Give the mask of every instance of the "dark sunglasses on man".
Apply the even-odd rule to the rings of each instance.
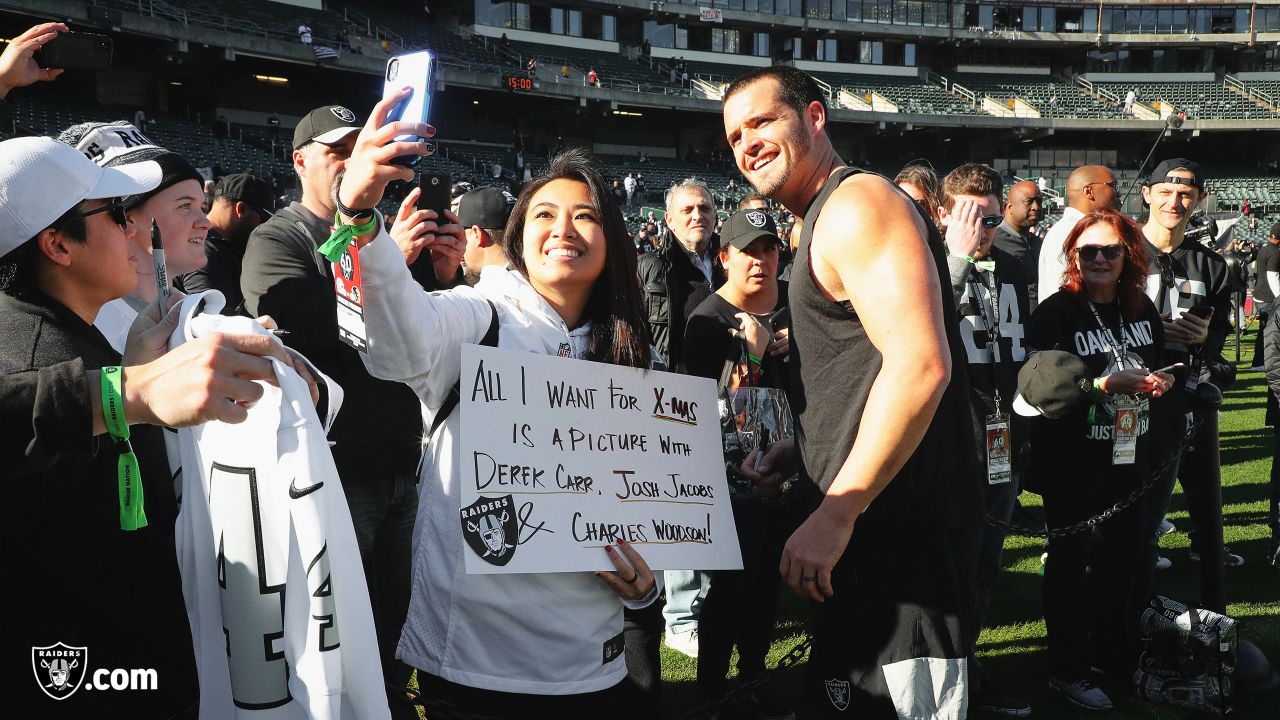
[[[79,219],[83,219],[104,212],[108,212],[112,220],[123,229],[127,226],[126,210],[119,198],[113,198],[102,206],[84,212],[67,214],[53,223],[50,227],[56,228],[67,223]]]
[[[1075,249],[1080,258],[1086,262],[1094,262],[1100,253],[1107,261],[1113,261],[1120,258],[1124,253],[1125,249],[1123,245],[1111,245],[1105,246],[1087,245],[1078,247]]]
[[[982,219],[982,227],[986,229],[993,229],[999,227],[1004,220],[1003,215],[993,215],[991,216],[984,216]]]

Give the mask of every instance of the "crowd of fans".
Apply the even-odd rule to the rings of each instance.
[[[363,561],[392,717],[418,717],[405,697],[414,669],[419,695],[483,717],[657,716],[661,701],[658,642],[697,658],[698,686],[708,702],[725,696],[732,649],[743,679],[762,672],[782,585],[813,601],[813,644],[803,701],[809,716],[964,717],[967,707],[1026,717],[1032,707],[981,669],[974,650],[999,575],[1005,526],[1023,489],[1041,494],[1050,529],[1087,521],[1145,485],[1151,487],[1088,533],[1050,537],[1044,581],[1050,684],[1075,704],[1097,711],[1113,707],[1096,677],[1130,683],[1138,651],[1138,615],[1157,586],[1158,533],[1178,478],[1190,499],[1194,559],[1222,566],[1246,561],[1222,547],[1216,444],[1217,402],[1231,378],[1221,355],[1251,259],[1196,232],[1205,171],[1191,159],[1164,160],[1143,180],[1144,222],[1120,214],[1116,181],[1108,167],[1081,166],[1068,178],[1065,215],[1046,229],[1043,194],[1033,181],[1009,186],[989,167],[970,162],[939,178],[926,162],[906,166],[894,181],[844,165],[830,145],[823,94],[804,72],[783,66],[753,70],[727,88],[723,124],[738,169],[754,188],[718,219],[713,189],[692,178],[664,190],[664,212],[648,211],[628,228],[621,208],[635,205],[640,177],[608,183],[585,152],[565,151],[523,189],[457,187],[449,211],[418,209],[415,189],[388,218],[375,211],[389,182],[413,177],[394,156],[429,153],[426,143],[386,143],[395,135],[432,136],[429,125],[383,126],[388,99],[366,121],[339,104],[315,108],[294,129],[292,158],[302,197],[276,208],[270,181],[244,174],[222,176],[206,198],[200,171],[126,122],[78,124],[58,136],[0,142],[0,188],[7,220],[0,242],[0,319],[7,331],[1,358],[6,462],[24,481],[11,488],[24,511],[3,529],[5,574],[19,588],[23,622],[6,650],[6,670],[29,662],[12,651],[72,636],[119,667],[165,667],[167,681],[130,714],[161,718],[190,710],[197,692],[171,530],[176,513],[161,428],[242,420],[271,374],[266,356],[299,365],[299,355],[346,390],[331,447]],[[459,378],[459,346],[496,337],[500,347],[715,378],[724,393],[764,387],[786,393],[797,430],[728,469],[743,570],[651,572],[640,547],[617,543],[613,573],[466,575],[456,517],[460,417],[445,399]],[[97,388],[123,367],[122,406],[146,489],[147,527],[126,535],[116,524],[117,463],[130,442],[89,442],[110,429]],[[269,318],[282,337],[214,335],[166,352],[176,298],[211,289],[226,297],[225,314]],[[332,267],[316,249],[347,227],[364,273],[366,352],[340,341]],[[1280,223],[1257,255],[1253,295],[1263,319],[1253,363],[1269,369],[1271,403],[1280,395]],[[31,55],[66,27],[51,22],[15,38],[0,59],[0,89],[55,79]],[[795,717],[766,687],[751,687],[718,716]],[[1272,465],[1269,551],[1263,561],[1280,566],[1276,465]],[[625,662],[600,661],[601,642],[625,634]],[[103,552],[74,577],[47,561]],[[159,252],[175,279],[167,302],[154,277]],[[517,615],[494,611],[494,598],[519,599]]]

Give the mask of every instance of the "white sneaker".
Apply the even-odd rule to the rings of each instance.
[[[692,658],[698,658],[698,631],[696,625],[692,630],[681,632],[674,632],[669,629],[665,632],[665,644],[669,648]]]
[[[1157,557],[1155,564],[1155,570],[1168,570],[1172,565],[1171,560],[1161,555]]]
[[[1088,710],[1101,711],[1108,711],[1114,708],[1111,699],[1088,679],[1070,681],[1057,678],[1051,678],[1049,683],[1050,687],[1063,693],[1069,701]]]
[[[1162,519],[1157,532],[1158,535],[1165,535],[1176,531],[1176,526],[1167,519]]]

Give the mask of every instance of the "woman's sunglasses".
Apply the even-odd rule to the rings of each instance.
[[[1092,262],[1096,260],[1100,253],[1106,260],[1113,261],[1119,258],[1124,254],[1125,250],[1124,245],[1111,245],[1105,246],[1088,245],[1077,247],[1075,250],[1081,259],[1086,262]]]
[[[119,198],[113,198],[106,205],[80,213],[65,215],[50,227],[56,227],[78,219],[83,219],[104,212],[109,213],[112,221],[122,228],[126,228],[127,222],[126,210]]]

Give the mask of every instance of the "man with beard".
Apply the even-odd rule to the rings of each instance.
[[[982,491],[969,419],[967,375],[960,371],[966,361],[953,299],[939,280],[947,275],[942,238],[912,200],[885,179],[844,165],[830,144],[824,95],[810,76],[789,66],[756,69],[735,80],[725,92],[723,124],[738,168],[757,191],[805,217],[789,293],[792,313],[791,406],[796,415],[796,437],[770,446],[757,473],[754,452],[743,465],[744,476],[773,482],[798,470],[826,495],[787,543],[779,566],[788,586],[818,604],[805,698],[816,715],[885,718],[924,716],[960,720],[966,712],[975,554],[982,516]]]
[[[1042,240],[1034,231],[1043,216],[1043,197],[1036,183],[1029,181],[1021,181],[1011,186],[1003,208],[1004,222],[997,228],[994,243],[997,248],[1013,257],[1021,266],[1027,282],[1027,291],[1031,311],[1037,306],[1037,269]]]
[[[214,188],[214,199],[208,215],[211,226],[205,244],[206,266],[181,277],[179,288],[189,294],[212,289],[219,290],[227,300],[222,314],[235,315],[243,308],[243,296],[240,290],[241,267],[249,236],[254,229],[272,216],[273,198],[270,186],[266,181],[247,174],[226,175]]]

